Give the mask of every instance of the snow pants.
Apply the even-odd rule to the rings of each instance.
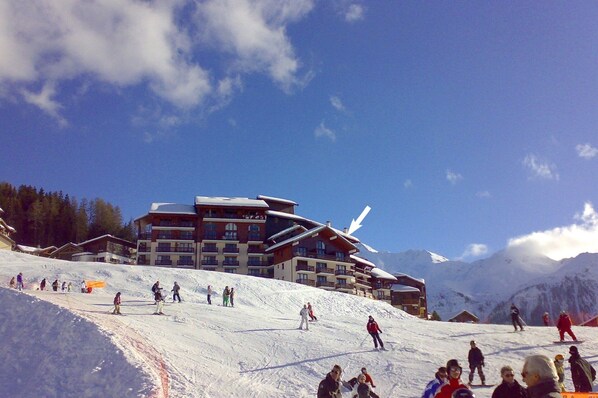
[[[212,304],[211,300],[211,296],[209,293],[207,296],[208,305],[209,304],[211,305]]]
[[[179,293],[174,293],[173,296],[173,302],[175,302],[178,297],[178,301],[180,304],[181,300]]]
[[[120,309],[120,304],[115,304],[114,307],[113,314],[121,314]]]
[[[230,303],[233,308],[234,306],[234,296],[230,296]]]
[[[571,338],[575,341],[577,341],[577,339],[573,332],[572,332],[571,328],[566,328],[568,329],[559,329],[560,339],[562,342],[564,339],[565,332],[568,333]]]
[[[485,384],[485,376],[483,372],[483,368],[481,364],[474,366],[470,366],[469,381],[470,385],[472,383],[474,378],[475,372],[477,370],[479,376],[482,384]]]
[[[23,289],[23,283],[21,282],[17,282],[17,289],[20,291],[24,290]]]
[[[228,306],[229,302],[229,296],[223,296],[223,306]]]
[[[379,343],[381,348],[384,348],[384,345],[380,337],[379,338],[379,333],[375,332],[370,332],[371,337],[372,336],[375,348],[377,349],[378,347],[378,343]]]
[[[157,303],[155,312],[156,314],[160,314],[164,311],[162,311],[164,303],[163,300],[159,300]]]
[[[301,318],[301,322],[299,328],[299,329],[303,329],[303,326],[305,322],[305,330],[309,330],[308,327],[308,321],[307,316],[302,316]]]
[[[520,330],[523,330],[523,327],[521,322],[521,318],[518,316],[512,316],[512,323],[515,329],[515,331],[517,330],[517,326],[519,326]]]

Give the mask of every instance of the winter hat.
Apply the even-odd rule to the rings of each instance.
[[[450,372],[450,368],[453,367],[457,367],[460,369],[462,369],[457,360],[456,359],[452,359],[448,361],[446,367],[448,372],[449,370]]]
[[[571,346],[569,349],[569,353],[572,354],[578,354],[578,348],[575,346]]]
[[[564,360],[564,356],[560,354],[558,354],[555,356],[555,360],[557,361],[561,361]]]
[[[454,398],[475,398],[475,396],[471,390],[464,388],[459,388],[452,393],[451,397]]]

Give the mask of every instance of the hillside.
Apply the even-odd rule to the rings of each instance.
[[[355,376],[366,365],[374,379],[380,396],[418,397],[438,366],[455,357],[465,364],[470,340],[475,339],[486,356],[488,381],[497,382],[500,367],[507,363],[520,370],[525,355],[539,352],[552,357],[557,353],[566,353],[565,347],[551,344],[556,336],[554,328],[529,327],[524,333],[512,333],[510,325],[478,325],[425,321],[414,318],[384,303],[281,281],[213,272],[88,263],[74,263],[45,259],[9,252],[0,252],[0,278],[7,283],[11,276],[23,271],[27,288],[33,288],[42,278],[72,281],[76,287],[81,279],[107,281],[107,287],[88,294],[27,290],[26,294],[0,289],[14,311],[5,311],[0,336],[5,342],[18,342],[17,361],[14,350],[0,349],[0,361],[14,365],[11,375],[20,381],[21,391],[34,391],[28,397],[40,396],[33,384],[44,384],[47,397],[113,396],[196,397],[314,397],[319,382],[335,362],[343,366],[345,379]],[[166,303],[165,316],[152,315],[154,307],[149,288],[157,279],[169,290],[175,280],[182,286],[183,304]],[[205,294],[209,283],[219,292],[227,285],[236,287],[236,307],[221,307],[219,293],[214,298],[214,305],[206,305]],[[365,332],[365,323],[369,314],[376,318],[384,332],[381,336],[388,350],[383,352],[373,351],[371,339]],[[313,303],[319,322],[310,324],[310,331],[299,331],[299,309],[307,301]],[[593,354],[598,346],[590,337],[594,330],[576,327],[574,332],[587,341],[580,349],[596,366]],[[123,292],[123,316],[109,315],[115,291]],[[11,383],[0,383],[0,396],[12,396]],[[79,325],[92,325],[103,338],[87,337],[91,332]],[[30,369],[39,365],[41,380],[31,377]],[[490,397],[491,389],[475,391],[478,398]],[[114,345],[114,349],[105,349],[106,338]],[[52,358],[52,362],[39,362],[44,357]],[[128,382],[115,384],[114,377]],[[77,385],[78,389],[66,389],[71,385]],[[102,378],[93,376],[101,370]]]

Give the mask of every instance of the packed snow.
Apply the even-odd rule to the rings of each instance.
[[[0,294],[4,307],[0,315],[0,337],[4,343],[0,352],[0,397],[97,397],[113,396],[134,397],[315,397],[318,384],[336,363],[343,367],[345,380],[353,378],[364,365],[375,381],[380,397],[419,397],[439,366],[444,366],[449,358],[457,358],[464,368],[463,380],[468,381],[467,357],[470,341],[475,340],[485,356],[487,383],[500,383],[499,369],[508,364],[520,372],[525,356],[532,354],[544,354],[552,358],[559,353],[567,356],[568,345],[552,344],[558,337],[555,327],[527,327],[525,331],[515,333],[511,325],[461,324],[420,320],[382,302],[281,281],[217,272],[60,261],[0,250],[0,277],[3,282]],[[155,306],[150,287],[158,280],[168,294],[176,280],[181,286],[182,303],[173,303],[169,295],[162,316],[153,314]],[[598,360],[595,328],[573,327],[578,338],[586,341],[579,346],[581,355],[596,367]],[[365,327],[369,314],[379,322],[386,351],[376,351]],[[298,330],[300,309],[308,301],[313,305],[318,321],[309,323],[309,331]],[[81,280],[103,280],[108,285],[89,294],[79,293]],[[236,290],[234,307],[223,307],[221,293],[226,285]],[[7,287],[9,280],[20,272],[24,275],[25,291],[21,293]],[[66,293],[51,291],[51,283],[56,279],[72,283],[74,291]],[[111,314],[114,294],[122,292],[122,316]],[[478,398],[490,397],[494,388],[476,388],[475,393]],[[207,285],[215,287],[211,305],[206,304]],[[35,290],[42,278],[46,278],[48,291]],[[569,369],[566,363],[566,387],[572,388]]]

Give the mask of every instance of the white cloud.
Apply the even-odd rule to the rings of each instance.
[[[49,82],[44,85],[39,93],[34,93],[27,90],[23,90],[22,93],[24,100],[28,103],[34,105],[58,121],[59,125],[62,127],[66,127],[69,123],[58,112],[64,107],[53,99],[56,94],[55,83]]]
[[[330,139],[333,142],[337,141],[336,140],[336,135],[334,131],[325,126],[324,122],[322,121],[319,126],[317,126],[314,132],[316,138],[322,137],[326,137]]]
[[[347,8],[345,14],[345,20],[348,22],[355,22],[364,19],[365,10],[363,6],[359,4],[350,4]]]
[[[535,232],[525,235],[513,238],[508,241],[507,249],[512,250],[520,250],[529,253],[543,254],[555,260],[573,257],[581,253],[587,252],[598,253],[598,215],[589,201],[584,206],[584,211],[580,214],[576,214],[574,218],[577,222],[571,225],[559,227],[548,230]]]
[[[459,181],[463,179],[463,177],[461,174],[457,173],[454,172],[448,169],[446,171],[446,178],[450,183],[454,185],[458,183]]]
[[[408,189],[412,187],[413,187],[413,183],[411,179],[406,179],[408,180],[405,180],[403,184],[404,186],[404,188]]]
[[[340,98],[336,96],[331,96],[330,98],[330,102],[333,107],[339,111],[345,111],[345,107]]]
[[[598,148],[593,147],[589,144],[587,143],[585,144],[580,144],[576,145],[576,150],[578,154],[578,156],[587,159],[589,159],[593,158],[598,155]]]
[[[491,196],[490,192],[488,191],[480,191],[476,193],[476,197],[481,198],[490,198]]]
[[[555,165],[541,160],[534,154],[528,154],[524,159],[522,163],[527,168],[530,173],[530,178],[548,179],[559,180],[559,175]]]
[[[473,258],[482,256],[488,253],[488,249],[487,245],[478,243],[471,243],[473,244],[469,244],[461,256],[460,256],[459,260],[462,260],[468,258]]]

